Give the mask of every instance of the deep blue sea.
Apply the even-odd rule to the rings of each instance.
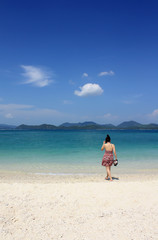
[[[118,166],[113,168],[114,171],[125,172],[139,170],[139,171],[148,169],[153,170],[158,169],[158,130],[114,130],[106,131],[100,130],[60,131],[25,131],[12,130],[8,131],[0,131],[0,171],[10,171],[53,174],[77,174],[101,173],[105,171],[104,167],[100,166],[104,152],[101,151],[102,144],[107,134],[109,134],[111,138],[111,142],[115,144],[117,154],[119,162]]]

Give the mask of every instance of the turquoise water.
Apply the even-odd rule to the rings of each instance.
[[[145,169],[158,169],[158,131],[99,131],[95,130],[71,131],[18,131],[0,131],[0,169],[8,171],[18,171],[36,173],[49,173],[53,174],[72,173],[100,173],[106,170],[101,166],[101,162],[103,154],[100,149],[103,141],[108,133],[111,137],[111,142],[115,144],[117,154],[119,161],[119,165],[113,169],[123,171],[138,169],[138,170]]]

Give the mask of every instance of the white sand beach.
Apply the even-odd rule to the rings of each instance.
[[[104,180],[104,175],[74,176],[47,176],[1,173],[0,176],[0,240],[56,240],[60,239],[69,240],[101,240],[105,239],[116,240],[158,240],[158,174],[124,175],[116,176],[113,182]]]

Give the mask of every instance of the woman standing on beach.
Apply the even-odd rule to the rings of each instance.
[[[115,158],[116,161],[117,157],[115,149],[115,145],[113,144],[111,144],[111,140],[109,135],[108,134],[101,148],[102,152],[105,148],[105,152],[102,160],[102,166],[105,166],[106,167],[107,175],[105,178],[107,181],[110,176],[110,181],[112,181],[111,172],[111,167],[114,162],[113,154],[114,152]]]

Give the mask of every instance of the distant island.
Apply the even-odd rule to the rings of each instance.
[[[88,121],[90,122],[76,123],[71,123],[67,122],[62,124],[58,126],[53,125],[49,124],[35,125],[26,125],[24,124],[17,126],[2,124],[0,124],[0,130],[154,130],[158,129],[158,124],[153,123],[149,124],[143,124],[133,121],[126,121],[116,126],[112,124],[98,124],[94,122]]]

